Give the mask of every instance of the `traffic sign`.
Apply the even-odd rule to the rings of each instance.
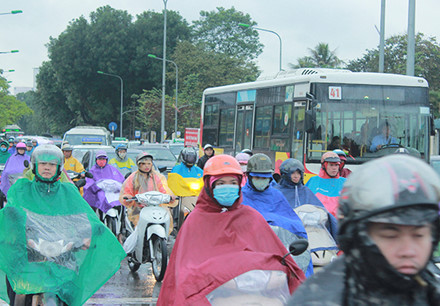
[[[136,139],[140,139],[141,133],[141,131],[139,130],[135,130],[135,137]]]
[[[117,129],[117,124],[114,122],[110,122],[108,126],[109,130],[113,132]]]

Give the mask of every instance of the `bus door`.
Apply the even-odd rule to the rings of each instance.
[[[235,143],[235,152],[238,153],[245,149],[251,149],[252,143],[253,132],[253,128],[254,106],[252,105],[238,105],[237,108],[237,113]]]

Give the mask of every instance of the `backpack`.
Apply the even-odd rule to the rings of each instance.
[[[321,267],[326,265],[337,257],[338,248],[336,243],[326,226],[329,222],[328,217],[328,213],[325,208],[309,204],[305,204],[295,208],[294,210],[302,221],[308,236],[309,245],[308,250],[311,252],[313,267]]]

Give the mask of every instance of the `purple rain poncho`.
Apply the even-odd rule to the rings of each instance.
[[[119,194],[122,184],[125,179],[118,169],[111,165],[107,164],[102,168],[95,164],[90,170],[89,172],[93,174],[93,178],[86,178],[86,184],[84,188],[84,198],[89,204],[91,206],[99,209],[105,213],[112,207],[122,205],[119,201]]]
[[[0,189],[7,197],[7,193],[12,184],[19,178],[23,177],[23,172],[25,168],[24,163],[25,159],[30,163],[30,157],[25,154],[23,155],[16,153],[11,155],[6,162],[4,169],[2,173],[1,178]]]

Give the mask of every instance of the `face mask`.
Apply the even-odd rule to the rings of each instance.
[[[265,178],[263,179],[252,179],[252,182],[255,188],[260,191],[264,191],[268,186],[270,182],[270,178]]]
[[[245,172],[247,171],[247,165],[240,165],[242,171]]]
[[[125,152],[119,152],[118,154],[120,158],[120,159],[124,159],[125,158],[127,153]]]
[[[4,147],[0,147],[0,149],[3,153],[4,152],[8,149]]]
[[[96,162],[98,166],[102,168],[106,165],[107,161],[108,160],[97,160]]]
[[[239,197],[239,186],[237,185],[221,185],[214,188],[213,192],[214,198],[218,201],[220,205],[228,207],[232,206],[234,203]]]

